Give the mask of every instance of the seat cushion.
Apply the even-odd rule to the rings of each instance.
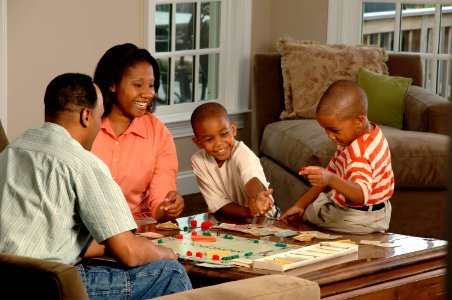
[[[387,139],[391,153],[396,188],[446,188],[446,171],[445,164],[447,160],[449,137],[445,135],[422,132],[406,131],[390,127],[380,126]],[[314,120],[288,120],[271,123],[265,127],[261,145],[261,152],[294,174],[297,174],[301,166],[316,165],[326,167],[336,148],[335,144],[329,140],[323,128]]]
[[[204,287],[170,295],[154,298],[157,299],[173,300],[191,299],[195,300],[204,299],[211,299],[234,300],[240,299],[257,300],[288,299],[312,300],[316,299],[320,299],[320,290],[319,285],[315,282],[293,276],[280,274],[274,274],[228,282],[216,285]]]

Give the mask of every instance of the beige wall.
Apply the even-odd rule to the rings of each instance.
[[[7,108],[8,120],[8,139],[15,138],[29,127],[41,125],[44,121],[43,110],[43,96],[45,88],[49,81],[57,75],[66,72],[79,72],[91,75],[99,58],[110,47],[118,43],[131,42],[144,48],[144,0],[82,0],[72,1],[50,0],[31,1],[27,0],[9,0],[7,4],[7,32],[8,70],[7,74],[8,94]],[[275,43],[279,37],[289,35],[297,39],[309,39],[326,41],[327,0],[253,0],[251,52],[275,51]],[[191,154],[196,150],[189,137],[175,139],[181,172],[191,170],[190,161]],[[246,118],[244,129],[239,130],[238,138],[249,145],[251,141],[251,118]]]

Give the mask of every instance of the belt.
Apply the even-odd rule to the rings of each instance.
[[[386,201],[373,205],[358,207],[352,207],[350,206],[348,207],[356,210],[365,211],[369,211],[369,207],[370,207],[370,211],[376,211],[381,209],[385,207],[385,205]]]

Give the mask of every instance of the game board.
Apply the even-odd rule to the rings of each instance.
[[[227,266],[233,266],[233,260],[238,259],[244,259],[249,260],[251,265],[252,260],[300,248],[301,246],[292,244],[276,243],[271,241],[240,237],[223,234],[217,236],[216,233],[209,233],[211,238],[217,240],[213,242],[194,242],[192,239],[192,232],[179,233],[177,237],[166,237],[161,239],[153,240],[154,243],[170,248],[182,259],[214,264],[219,264]],[[198,231],[197,235],[203,236],[203,231]]]
[[[358,245],[353,243],[333,242],[320,242],[320,243],[281,253],[259,259],[253,260],[253,267],[257,268],[273,270],[279,271],[283,271],[299,267],[318,263],[323,261],[358,252]]]

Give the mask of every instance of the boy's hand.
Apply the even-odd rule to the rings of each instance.
[[[309,181],[312,186],[322,187],[329,186],[329,181],[332,175],[332,173],[323,168],[315,166],[310,166],[306,167],[302,167],[299,172],[299,175],[305,175]]]
[[[290,221],[297,221],[303,216],[305,209],[297,205],[294,205],[291,207],[278,218],[278,220],[282,220],[282,219],[286,218]]]
[[[163,202],[160,207],[160,210],[161,208],[163,214],[169,219],[174,219],[178,217],[182,212],[184,208],[184,201],[181,195],[176,191],[170,191],[166,196],[165,200]]]
[[[274,189],[268,189],[268,190],[260,192],[258,195],[257,199],[249,199],[248,204],[248,208],[249,208],[252,215],[252,216],[256,216],[263,215],[273,207],[273,201],[268,197],[272,194],[273,190]]]

